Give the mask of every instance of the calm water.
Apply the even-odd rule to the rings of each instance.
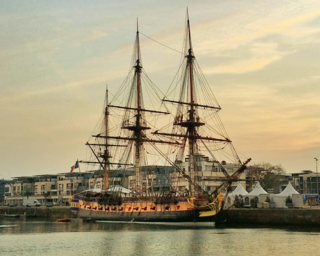
[[[304,229],[278,228],[235,228],[193,227],[178,224],[171,226],[155,224],[117,223],[83,223],[79,222],[59,223],[49,221],[29,220],[10,220],[0,219],[0,255],[66,255],[70,256],[75,255],[164,255],[278,255],[320,255],[320,246],[319,242],[320,228]]]

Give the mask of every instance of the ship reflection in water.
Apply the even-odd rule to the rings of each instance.
[[[260,255],[301,255],[307,253],[317,255],[320,229],[286,228],[250,228],[246,227],[234,228],[217,228],[213,226],[194,226],[181,223],[171,223],[167,225],[160,223],[150,224],[140,223],[112,223],[108,222],[90,223],[75,222],[63,223],[48,221],[38,221],[4,220],[0,220],[0,255],[129,255],[255,255],[258,251]]]

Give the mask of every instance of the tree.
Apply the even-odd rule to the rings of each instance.
[[[276,165],[273,165],[269,163],[259,163],[247,167],[247,177],[249,177],[258,181],[260,181],[260,184],[265,190],[270,189],[278,188],[281,184],[281,180],[280,180],[282,175],[285,175],[286,172],[284,168],[280,164]]]
[[[45,192],[44,194],[43,192],[44,199],[45,197],[45,201],[46,203],[49,196],[50,196],[50,192]]]
[[[26,191],[24,194],[24,196],[26,196],[28,200],[29,196],[30,196],[34,194],[35,193],[33,193],[30,191]]]
[[[258,197],[255,197],[250,199],[250,204],[251,208],[257,208],[257,204],[259,200]]]
[[[266,203],[270,203],[271,201],[270,197],[268,195],[265,201]]]
[[[243,198],[242,195],[235,195],[235,197],[234,204],[235,208],[243,208],[244,206]]]

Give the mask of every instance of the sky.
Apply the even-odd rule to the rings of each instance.
[[[188,5],[194,52],[197,60],[221,107],[220,117],[241,158],[252,157],[252,163],[268,162],[282,165],[288,173],[317,169],[314,157],[320,158],[320,0],[260,1],[245,0],[175,1],[113,1],[105,0],[83,1],[34,1],[13,0],[0,2],[0,169],[0,178],[68,172],[77,159],[85,158],[86,152],[85,145],[102,113],[105,89],[107,83],[111,95],[115,93],[128,73],[136,31],[136,21],[138,17],[140,32],[174,49],[181,50],[183,41],[186,10]],[[180,61],[180,54],[141,35],[141,49],[144,68],[153,82],[165,92],[177,71]]]

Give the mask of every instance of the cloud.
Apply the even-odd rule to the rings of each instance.
[[[252,72],[263,68],[268,65],[272,62],[280,58],[276,57],[270,57],[272,58],[261,59],[257,59],[257,58],[249,60],[238,61],[228,65],[221,66],[215,67],[217,68],[207,69],[203,70],[204,75],[205,74],[220,73],[231,73],[236,74]]]
[[[224,64],[219,64],[212,66],[204,68],[203,71],[205,74],[224,73],[231,73],[235,74],[246,73],[258,70],[263,68],[273,62],[277,60],[281,59],[284,54],[277,49],[278,45],[276,43],[272,42],[263,43],[259,42],[253,42],[250,47],[243,47],[237,51],[225,51],[220,55],[224,56],[228,63]],[[221,61],[224,61],[223,57]]]
[[[92,85],[93,84],[102,83],[105,81],[104,78],[100,77],[95,77],[90,79],[84,80],[78,80],[74,81],[64,84],[56,86],[47,87],[47,88],[30,91],[27,91],[23,92],[13,95],[10,96],[6,95],[0,98],[1,102],[6,102],[19,101],[28,98],[35,97],[41,95],[53,93],[57,93],[65,91],[74,88]]]
[[[87,38],[88,41],[94,41],[107,36],[109,34],[105,31],[97,30],[93,31],[92,32]]]
[[[299,45],[303,45],[318,42],[317,33],[319,33],[320,29],[315,27],[308,27],[308,22],[320,15],[320,8],[314,8],[314,6],[309,6],[309,8],[304,9],[297,13],[293,13],[282,8],[270,10],[270,12],[261,17],[257,17],[259,13],[244,12],[237,15],[238,21],[231,26],[229,23],[219,24],[222,28],[217,27],[214,20],[197,24],[193,30],[200,34],[203,27],[201,26],[210,27],[210,31],[216,31],[216,34],[207,32],[202,35],[198,35],[196,39],[202,43],[194,43],[196,53],[199,58],[203,58],[212,59],[224,57],[221,62],[216,64],[215,67],[205,68],[203,72],[207,74],[216,73],[235,73],[235,74],[252,72],[261,69],[285,56],[294,52]],[[230,33],[223,33],[224,28],[227,27]],[[245,21],[247,22],[245,28],[240,25]],[[263,43],[266,38],[268,43]],[[228,63],[225,63],[226,59]]]
[[[204,74],[219,73],[235,73],[233,74],[241,73],[245,73],[255,71],[263,68],[278,58],[274,57],[276,58],[262,59],[254,59],[241,61],[235,62],[229,65],[221,66],[219,66],[210,70],[208,69],[203,70]]]

